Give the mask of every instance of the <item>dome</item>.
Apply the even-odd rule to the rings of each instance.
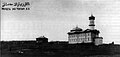
[[[95,20],[95,18],[91,13],[91,17],[90,15],[89,20]]]
[[[82,31],[82,29],[77,26],[71,30],[77,30]]]

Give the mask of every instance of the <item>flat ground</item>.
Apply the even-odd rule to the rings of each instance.
[[[1,57],[120,57],[120,53],[119,55],[97,55],[85,56],[73,55],[72,54],[68,55],[42,55],[30,54],[11,54],[7,53],[5,54],[1,54],[0,53]]]

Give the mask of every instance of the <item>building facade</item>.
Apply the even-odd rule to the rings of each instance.
[[[68,31],[68,38],[69,44],[83,43],[96,43],[94,44],[98,45],[102,44],[102,39],[104,38],[100,37],[99,36],[100,31],[94,28],[95,26],[94,22],[95,18],[92,14],[89,18],[90,21],[89,26],[91,28],[84,30],[82,29],[78,27],[78,26],[74,28],[71,30],[70,31],[69,33]]]

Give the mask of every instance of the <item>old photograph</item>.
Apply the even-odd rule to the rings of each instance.
[[[120,0],[1,0],[1,29],[0,48],[0,56],[3,57],[120,57],[120,8]]]

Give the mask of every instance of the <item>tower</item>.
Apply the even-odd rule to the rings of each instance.
[[[89,18],[90,21],[89,26],[91,30],[94,30],[95,25],[94,22],[95,18],[91,13],[91,16]]]

